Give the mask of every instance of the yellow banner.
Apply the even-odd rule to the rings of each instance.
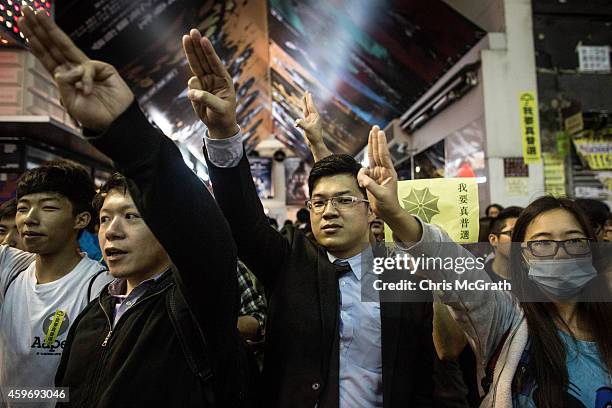
[[[588,130],[574,137],[573,141],[578,153],[588,165],[589,168],[593,170],[612,170],[612,138],[609,137],[605,131],[599,133],[596,137],[592,130]]]
[[[479,231],[479,210],[478,187],[475,178],[438,178],[430,179],[398,181],[398,195],[402,208],[411,214],[420,218],[423,222],[436,224],[444,229],[454,241],[461,243],[477,242]],[[388,243],[393,241],[391,232],[385,224],[385,238]]]
[[[565,180],[565,158],[557,156],[550,153],[542,153],[544,168],[544,176],[545,192],[556,197],[562,196],[566,196]]]
[[[539,133],[538,106],[535,92],[522,92],[519,96],[519,107],[522,136],[523,150],[523,157],[526,164],[539,163],[541,159],[541,151]]]

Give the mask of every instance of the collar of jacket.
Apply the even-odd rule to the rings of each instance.
[[[137,302],[149,296],[154,293],[158,292],[160,293],[165,291],[169,287],[174,285],[175,283],[174,277],[172,271],[172,267],[170,267],[156,280],[154,284],[149,287],[139,298]],[[103,305],[107,312],[110,312],[114,305],[114,301],[113,297],[108,290],[103,290],[100,294],[100,303]]]

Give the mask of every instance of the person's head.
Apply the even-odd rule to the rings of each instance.
[[[590,224],[580,207],[570,199],[545,196],[536,200],[523,210],[515,223],[511,241],[522,244],[513,246],[512,251],[512,268],[513,276],[519,289],[532,292],[535,290],[534,279],[528,277],[530,266],[543,260],[576,258],[580,259],[591,256],[591,246],[588,240],[594,240],[595,236]],[[558,241],[564,241],[562,246]]]
[[[310,213],[306,208],[302,208],[297,211],[296,216],[296,220],[297,218],[296,224],[300,225],[301,224],[309,224],[310,222]]]
[[[149,228],[140,214],[128,190],[127,180],[120,173],[115,173],[100,189],[93,202],[94,208],[98,211],[100,224],[98,234],[99,241],[103,256],[113,277],[125,279],[138,282],[162,272],[170,266],[170,259],[166,252]]]
[[[27,171],[23,174],[18,183],[16,193],[17,205],[15,221],[24,246],[27,251],[43,255],[56,255],[67,248],[78,247],[77,240],[81,230],[87,227],[91,219],[92,210],[91,201],[95,193],[94,184],[86,170],[81,166],[65,160],[60,160],[45,163],[41,166]]]
[[[284,225],[283,223],[284,226],[293,225],[293,223],[290,219],[286,219],[288,220],[285,220]]]
[[[608,218],[604,227],[604,233],[603,240],[608,242],[612,242],[612,215],[611,213],[608,217]]]
[[[375,218],[372,222],[371,220],[370,226],[371,232],[376,242],[383,242],[385,238],[384,229],[384,225],[383,221],[379,218]]]
[[[361,252],[369,241],[370,223],[376,217],[368,204],[365,190],[358,185],[357,175],[361,167],[350,155],[330,155],[315,163],[311,171],[308,181],[310,196],[309,206],[312,229],[316,241],[334,255],[340,258],[347,258]]]
[[[593,230],[598,241],[603,240],[604,230],[610,211],[609,207],[604,203],[598,200],[592,199],[582,199],[580,198],[575,200],[575,202],[585,214]]]
[[[577,282],[574,276],[582,276],[584,271],[593,271],[591,257],[592,247],[586,240],[594,240],[595,236],[588,220],[578,205],[569,199],[546,196],[538,199],[525,208],[515,223],[512,240],[517,243],[522,242],[521,247],[513,246],[511,254],[512,290],[516,293],[526,318],[532,345],[531,360],[529,364],[527,374],[533,377],[539,388],[537,405],[544,407],[563,406],[562,396],[568,385],[565,345],[559,336],[559,329],[572,333],[560,312],[560,305],[576,305],[577,326],[589,332],[597,344],[604,363],[612,371],[612,330],[609,324],[609,317],[612,312],[612,305],[608,302],[582,301],[577,303],[558,297],[559,291],[550,289],[562,288],[572,281]],[[598,279],[578,285],[578,289],[587,294],[592,290],[602,290],[610,295],[607,284],[597,285]],[[529,302],[521,300],[522,295],[538,291],[551,301]]]
[[[522,207],[512,206],[502,210],[496,218],[492,218],[490,222],[488,241],[494,250],[496,255],[506,260],[509,259],[511,246],[513,229],[516,222],[523,209]]]
[[[5,202],[0,205],[0,244],[3,244],[23,250],[25,250],[15,222],[16,210],[16,199],[12,199]]]
[[[486,207],[485,214],[485,216],[493,218],[497,217],[499,213],[503,210],[502,206],[498,204],[490,204],[490,205]]]

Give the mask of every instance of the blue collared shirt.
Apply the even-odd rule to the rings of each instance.
[[[366,407],[383,407],[381,334],[380,302],[362,302],[361,295],[362,271],[362,264],[372,265],[363,257],[373,258],[372,249],[369,245],[363,252],[343,261],[348,262],[352,271],[339,278],[340,298],[340,318],[339,322],[340,348],[339,393],[341,408]],[[332,263],[338,258],[328,253],[328,257]]]
[[[125,312],[134,305],[137,301],[163,274],[163,272],[143,281],[138,285],[127,295],[124,294],[127,290],[127,280],[116,278],[108,287],[108,291],[115,301],[114,315],[112,319],[112,328],[114,329],[117,323]]]
[[[339,332],[340,336],[340,361],[339,384],[340,408],[349,408],[360,407],[369,408],[382,407],[383,398],[380,302],[361,302],[362,256],[373,257],[372,250],[369,245],[363,252],[351,258],[344,260],[350,264],[352,271],[339,279],[340,295],[341,302],[340,307]],[[242,134],[240,130],[236,135],[227,139],[210,139],[207,132],[204,138],[209,158],[217,167],[229,168],[237,166],[243,154]],[[332,263],[337,259],[328,252],[328,257]]]

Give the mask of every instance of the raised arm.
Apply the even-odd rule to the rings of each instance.
[[[397,176],[390,157],[385,134],[375,126],[370,133],[368,148],[370,166],[361,170],[358,176],[359,183],[366,188],[370,205],[377,215],[391,227],[396,242],[411,254],[443,259],[475,258],[472,254],[461,246],[453,242],[446,232],[434,225],[423,223],[402,209],[399,203],[397,192]],[[521,319],[510,294],[503,291],[484,290],[470,293],[453,289],[440,294],[440,299],[452,308],[453,317],[469,337],[476,352],[482,361],[487,361],[508,328],[516,324]],[[459,279],[474,282],[478,280],[490,283],[490,279],[484,269],[473,262],[474,267],[461,274],[449,269],[419,269],[416,273],[435,282],[454,282]]]
[[[197,115],[208,128],[205,140],[207,150],[205,154],[216,199],[230,225],[238,250],[239,256],[267,288],[271,290],[276,278],[282,271],[282,266],[290,250],[288,241],[270,225],[257,195],[255,186],[253,182],[248,161],[244,155],[240,130],[236,123],[236,95],[231,77],[213,48],[211,42],[194,29],[189,35],[183,37],[184,50],[193,74],[188,83],[189,88],[188,96]]]
[[[20,25],[29,40],[32,51],[54,78],[58,86],[62,101],[69,114],[82,124],[92,144],[113,160],[116,166],[127,178],[131,195],[147,224],[169,255],[179,272],[178,278],[186,298],[203,328],[222,333],[235,329],[238,310],[236,272],[236,252],[228,225],[207,189],[185,164],[177,147],[158,129],[150,124],[135,102],[133,94],[113,66],[99,61],[91,61],[45,13],[35,13],[26,6]]]
[[[296,126],[304,130],[304,137],[307,144],[313,155],[314,161],[316,162],[332,154],[325,144],[323,139],[322,124],[321,118],[312,96],[312,92],[306,91],[302,99],[302,108],[304,117],[296,121]]]

